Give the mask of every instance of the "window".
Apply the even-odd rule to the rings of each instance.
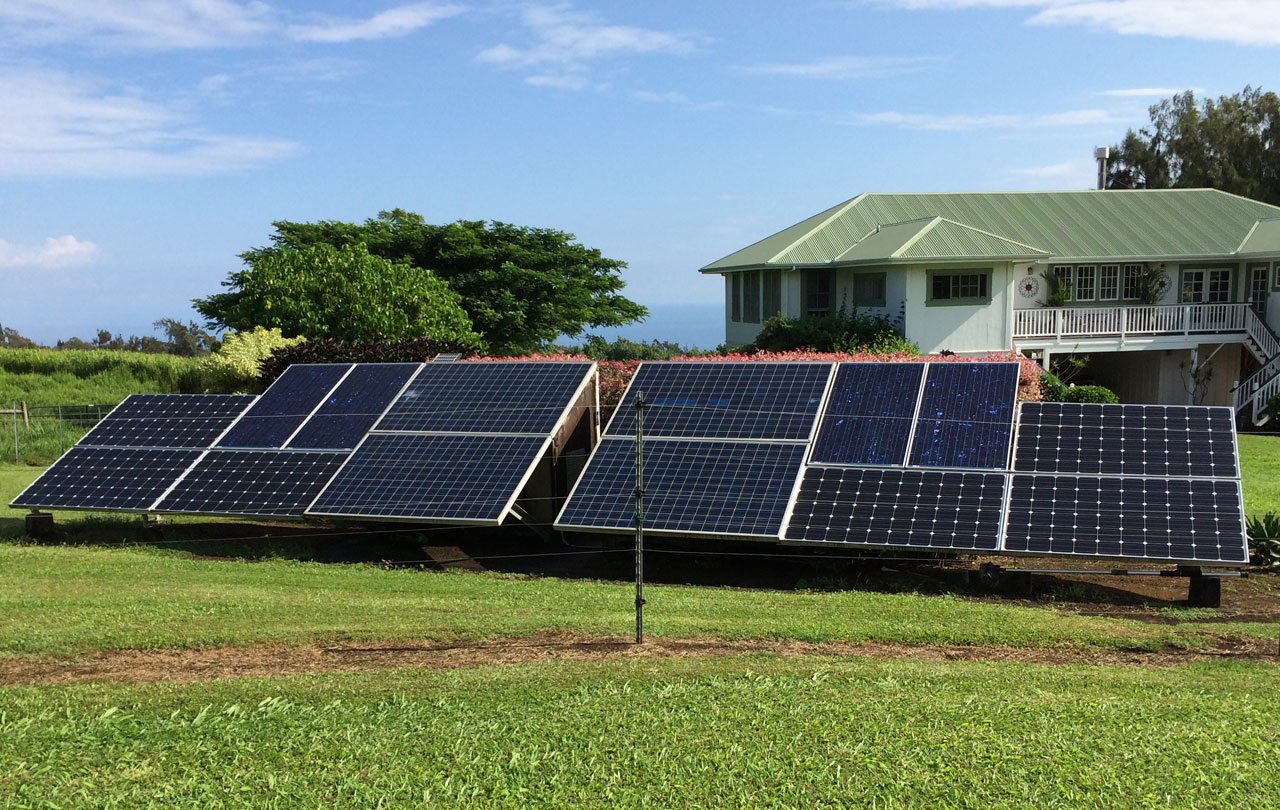
[[[731,300],[731,322],[741,322],[742,318],[742,273],[730,273],[731,292],[730,296]]]
[[[761,323],[761,300],[760,296],[761,290],[761,271],[750,271],[744,274],[743,285],[743,322],[756,324]]]
[[[804,271],[804,287],[805,315],[827,314],[831,313],[831,303],[834,271],[812,269]]]
[[[886,273],[858,273],[853,276],[853,299],[855,307],[884,307],[886,303]]]
[[[1060,288],[1065,294],[1065,300],[1071,300],[1071,296],[1073,277],[1073,268],[1069,265],[1059,265],[1053,267],[1053,272],[1058,281]]]
[[[953,272],[930,271],[929,297],[926,304],[971,304],[990,301],[990,270],[975,271],[966,270]]]
[[[1113,301],[1119,298],[1119,287],[1120,269],[1119,265],[1103,265],[1099,268],[1098,299],[1105,301]]]
[[[782,282],[782,272],[778,270],[765,270],[763,277],[763,315],[766,319],[782,312],[781,296]]]
[[[1093,301],[1096,297],[1096,267],[1092,265],[1083,265],[1075,267],[1075,281],[1073,289],[1073,299],[1081,301]]]
[[[1183,271],[1182,290],[1182,299],[1184,303],[1227,303],[1230,299],[1230,282],[1231,270],[1223,268],[1213,269],[1188,269]]]
[[[1126,300],[1137,300],[1142,298],[1143,292],[1143,278],[1145,271],[1145,266],[1140,264],[1128,264],[1123,266],[1123,293],[1122,297]]]

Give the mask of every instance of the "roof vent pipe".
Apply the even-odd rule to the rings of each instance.
[[[1098,163],[1097,186],[1097,190],[1105,190],[1108,162],[1111,155],[1111,151],[1109,147],[1097,147],[1094,151],[1094,156]]]

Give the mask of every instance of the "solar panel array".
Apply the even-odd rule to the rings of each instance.
[[[16,506],[243,516],[300,517],[307,514],[452,522],[500,522],[571,407],[592,379],[594,363],[396,364],[330,364],[290,366],[261,396],[135,395],[119,406],[12,503]],[[380,421],[390,415],[390,423],[413,432],[385,432]]]

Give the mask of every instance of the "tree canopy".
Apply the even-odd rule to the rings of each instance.
[[[648,313],[644,307],[619,294],[625,285],[619,274],[625,265],[577,242],[572,234],[550,229],[523,227],[500,222],[460,221],[444,225],[430,225],[419,215],[394,208],[360,224],[332,221],[309,223],[277,221],[271,246],[249,251],[243,257],[253,264],[275,255],[322,244],[340,248],[363,243],[371,255],[433,273],[459,295],[461,307],[494,353],[509,354],[531,351],[551,342],[562,334],[578,334],[586,327],[615,326],[639,320]],[[205,314],[221,310],[217,305],[199,310]]]
[[[1280,206],[1280,100],[1275,93],[1247,87],[1240,93],[1198,103],[1191,91],[1179,93],[1149,108],[1151,123],[1137,132],[1129,130],[1108,167],[1107,188],[1214,188]]]
[[[303,246],[253,250],[241,255],[248,266],[231,274],[222,284],[231,291],[194,300],[195,309],[208,319],[211,326],[247,331],[259,327],[279,329],[286,337],[329,338],[347,342],[379,342],[414,337],[426,337],[453,343],[462,348],[479,347],[482,342],[459,304],[459,296],[431,271],[371,254],[363,243],[357,242],[336,246],[320,242]]]

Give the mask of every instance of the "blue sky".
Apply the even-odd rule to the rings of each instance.
[[[97,330],[149,335],[157,318],[195,319],[188,300],[216,292],[242,250],[267,243],[273,220],[362,220],[394,206],[417,212],[433,222],[484,218],[563,230],[627,263],[628,293],[654,314],[626,335],[711,346],[722,340],[720,281],[698,276],[696,268],[862,191],[1088,188],[1093,184],[1092,150],[1147,122],[1147,106],[1178,90],[1217,97],[1252,85],[1274,90],[1280,31],[1280,3],[1273,0],[823,0],[774,4],[743,2],[549,3],[489,2],[283,2],[236,0],[3,0],[0,17],[0,323],[44,343]]]

